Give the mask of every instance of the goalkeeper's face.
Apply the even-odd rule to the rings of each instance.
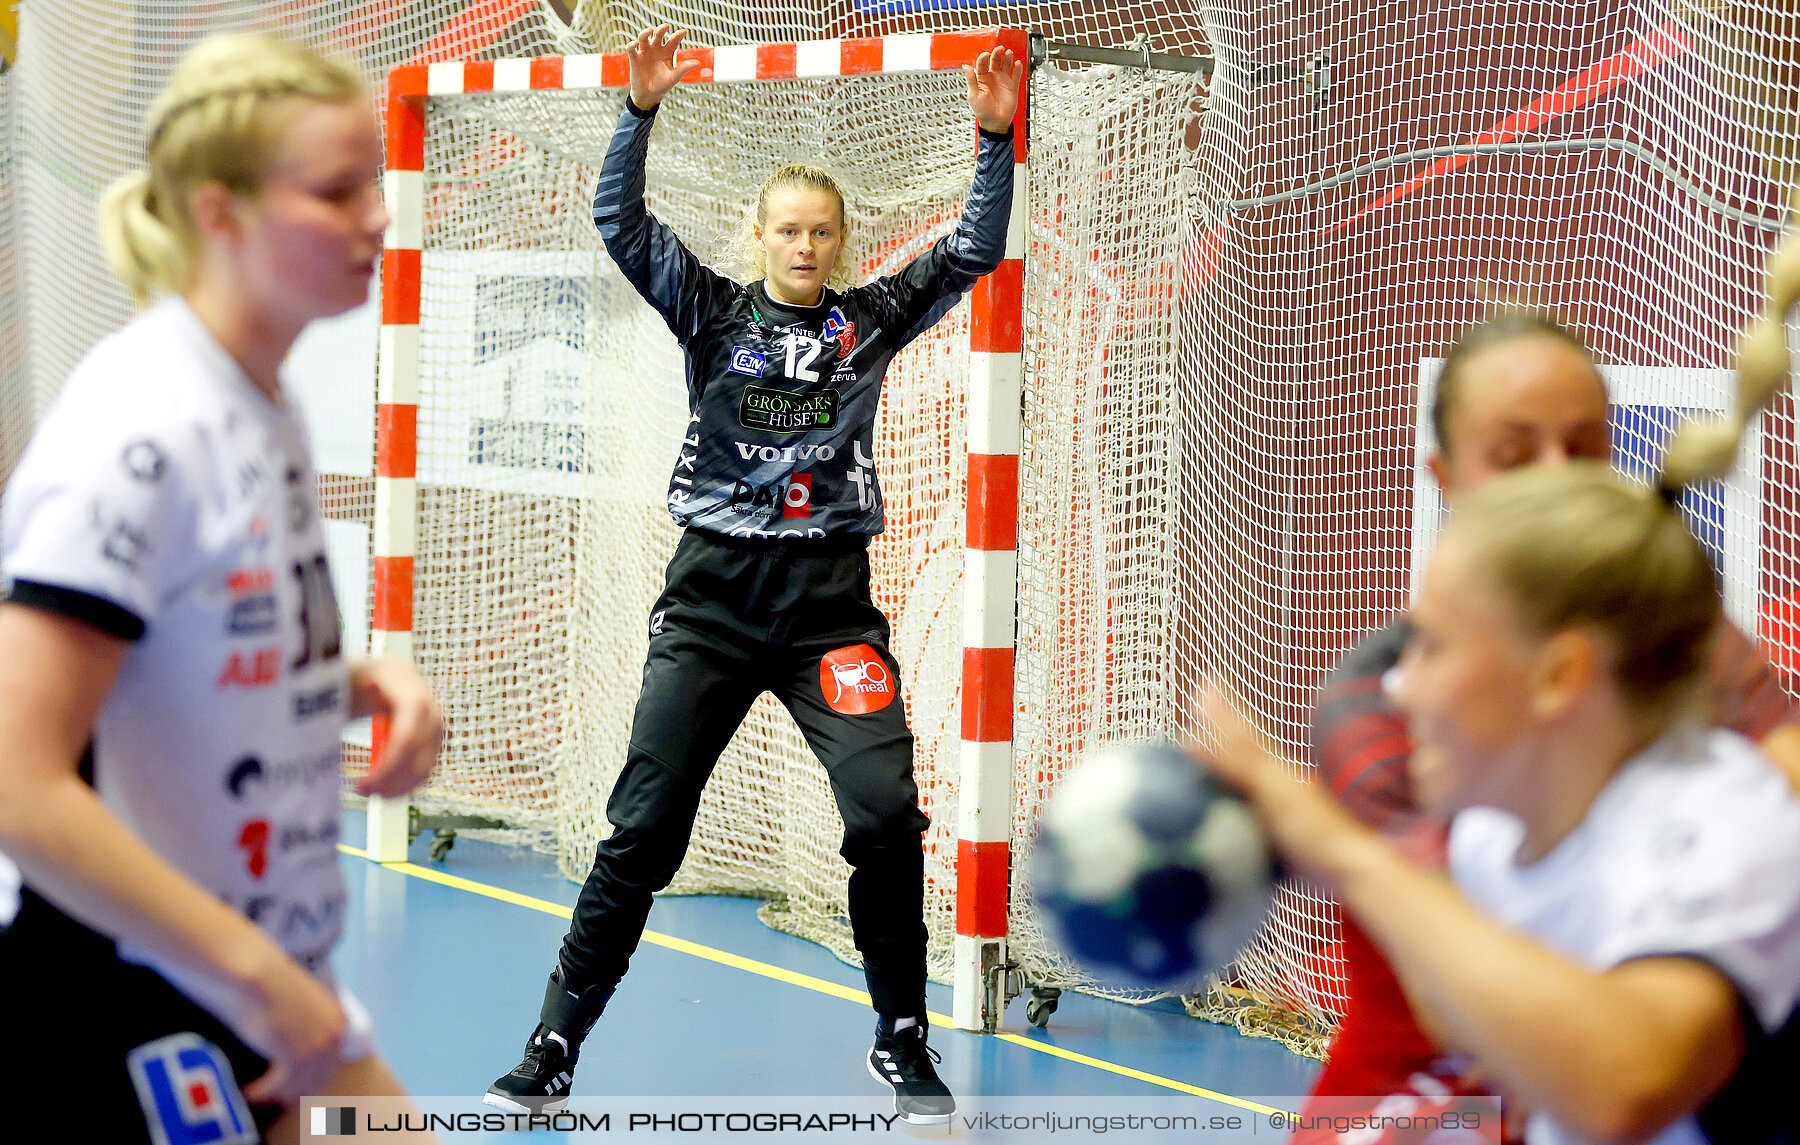
[[[841,205],[836,197],[821,189],[804,186],[788,186],[771,190],[766,201],[766,224],[755,229],[756,241],[764,253],[767,285],[772,296],[783,302],[798,305],[816,304],[835,267],[844,240],[844,223]]]

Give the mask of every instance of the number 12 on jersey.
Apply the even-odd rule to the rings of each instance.
[[[819,380],[819,373],[811,367],[823,349],[822,342],[796,334],[789,334],[785,341],[785,374],[788,378],[806,382],[815,382]]]

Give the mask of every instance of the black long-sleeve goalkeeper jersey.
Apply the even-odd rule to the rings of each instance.
[[[663,318],[684,350],[691,416],[669,487],[668,506],[677,524],[731,536],[773,539],[880,533],[884,527],[882,499],[873,461],[873,425],[886,369],[896,353],[945,314],[1004,254],[1013,179],[1012,136],[981,131],[974,181],[955,231],[897,273],[840,293],[827,287],[814,307],[789,306],[771,299],[761,283],[739,284],[705,267],[644,205],[645,160],[654,112],[641,112],[627,99],[602,168],[593,204],[593,221],[624,276]]]

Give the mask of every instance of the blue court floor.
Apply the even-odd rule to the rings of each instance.
[[[574,1081],[574,1097],[675,1095],[879,1098],[885,1093],[864,1067],[873,1024],[859,971],[812,943],[765,928],[755,917],[755,901],[717,897],[663,897],[656,904],[630,972],[583,1050]],[[516,1062],[535,1017],[578,887],[559,876],[549,856],[460,838],[442,863],[429,860],[429,836],[418,838],[408,864],[376,865],[346,845],[341,861],[351,889],[347,931],[335,960],[339,976],[371,1009],[378,1047],[411,1092],[421,1097],[473,1097]],[[1189,1018],[1172,1001],[1137,1007],[1066,993],[1046,1029],[1026,1022],[1023,998],[1010,1004],[1000,1036],[981,1036],[950,1028],[951,990],[934,984],[928,989],[941,1075],[957,1095],[1180,1098],[1202,1115],[1239,1109],[1232,1098],[1304,1094],[1319,1064],[1277,1044]],[[343,839],[363,839],[363,815],[346,811]],[[480,1140],[553,1140],[535,1132]]]

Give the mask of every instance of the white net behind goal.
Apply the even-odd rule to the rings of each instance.
[[[1235,680],[1297,758],[1307,755],[1306,718],[1322,677],[1360,635],[1400,611],[1439,511],[1418,466],[1435,363],[1460,327],[1505,300],[1555,309],[1593,339],[1621,407],[1615,437],[1627,468],[1654,458],[1676,417],[1724,400],[1730,349],[1781,213],[1794,136],[1775,110],[1794,96],[1791,75],[1760,56],[1754,21],[1598,5],[1566,6],[1537,26],[1460,26],[1451,38],[1423,17],[1382,21],[1348,13],[1278,28],[1219,22],[1213,83],[1131,69],[1040,69],[1033,82],[1015,733],[1015,858],[1022,871],[1035,812],[1073,758],[1097,743],[1167,733],[1202,668]],[[823,158],[854,186],[871,269],[910,255],[946,225],[967,178],[968,136],[952,80],[866,79],[685,89],[672,98],[652,150],[652,206],[707,257],[765,171],[790,158]],[[546,682],[488,696],[501,725],[541,700],[557,746],[547,759],[566,869],[580,875],[629,722],[647,609],[673,535],[657,507],[683,410],[675,390],[628,404],[647,452],[611,484],[551,506],[540,483],[506,494],[568,518],[532,527],[533,544],[569,543],[556,574],[569,674],[556,685],[553,655],[536,660]],[[953,887],[963,327],[954,314],[892,374],[879,447],[895,523],[877,551],[878,592],[895,619],[928,812],[936,970],[946,970]],[[786,719],[772,707],[759,709],[723,762],[679,886],[771,894],[774,922],[847,950],[836,827],[824,781]],[[554,256],[597,250],[582,202],[615,110],[483,95],[457,101],[457,116],[499,133],[443,149],[445,224],[457,247]],[[1709,495],[1698,516],[1725,574],[1733,614],[1791,668],[1793,575],[1777,539],[1792,534],[1787,407],[1766,421],[1744,478]],[[1334,907],[1289,887],[1263,936],[1198,1009],[1313,1046],[1345,1001]],[[592,252],[585,334],[555,354],[585,377],[581,469],[593,479],[621,433],[619,397],[679,368],[667,338]],[[1015,874],[1011,952],[1035,981],[1075,981],[1037,935]],[[567,432],[533,428],[533,457],[554,457]],[[508,614],[471,626],[535,632],[544,621]],[[494,209],[472,199],[502,185],[501,167],[523,179]],[[618,520],[641,516],[644,541],[625,545]],[[542,576],[534,550],[517,548],[518,573]],[[903,154],[878,150],[906,123]],[[507,751],[509,775],[532,754]]]
[[[1442,355],[1464,327],[1503,303],[1550,310],[1591,342],[1613,393],[1615,458],[1626,471],[1646,474],[1681,417],[1728,402],[1737,332],[1758,306],[1762,264],[1784,224],[1800,134],[1800,25],[1790,4],[1458,3],[1405,9],[1326,5],[1288,23],[1261,12],[1213,10],[1208,38],[1221,61],[1196,149],[1195,243],[1185,261],[1180,400],[1194,434],[1180,454],[1204,463],[1178,482],[1182,661],[1206,664],[1232,678],[1298,759],[1311,753],[1306,728],[1317,687],[1354,641],[1407,607],[1412,574],[1436,535],[1440,501],[1422,465],[1431,437],[1424,416]],[[1692,500],[1698,533],[1715,553],[1732,619],[1760,634],[1794,692],[1793,407],[1784,398],[1743,452],[1737,475]],[[1298,897],[1243,962],[1240,986],[1314,1016],[1341,1009],[1341,951],[1329,913]]]
[[[1164,730],[1191,670],[1228,671],[1297,754],[1315,687],[1354,639],[1405,606],[1411,570],[1437,512],[1417,474],[1420,391],[1456,330],[1502,299],[1554,308],[1593,340],[1622,405],[1615,436],[1628,459],[1653,457],[1680,412],[1714,402],[1795,174],[1800,32],[1791,4],[1772,0],[1464,0],[1427,6],[1073,2],[953,7],[830,0],[760,5],[688,0],[669,6],[582,4],[570,31],[542,3],[417,0],[411,4],[26,0],[19,63],[0,80],[0,476],[76,357],[129,311],[98,255],[91,222],[100,188],[140,160],[142,111],[182,50],[208,31],[261,25],[358,57],[376,76],[398,63],[616,50],[643,26],[667,18],[707,45],[1015,25],[1076,42],[1217,55],[1223,63],[1199,118],[1195,84],[1101,69],[1037,77],[1035,106],[1021,570],[1017,830],[1083,744]],[[451,808],[495,810],[564,842],[567,869],[580,874],[627,724],[648,606],[674,533],[658,503],[684,413],[667,336],[614,277],[585,214],[612,101],[591,97],[451,123],[434,146],[417,624],[422,658],[451,703],[455,738],[434,798]],[[904,257],[945,224],[966,179],[969,140],[952,81],[920,93],[803,83],[738,94],[751,112],[685,127],[721,149],[705,162],[674,133],[724,97],[678,92],[652,146],[654,205],[705,255],[776,154],[771,141],[863,176],[871,261]],[[961,319],[954,315],[894,369],[880,444],[897,518],[876,559],[905,667],[932,832],[934,893],[948,896],[961,514]],[[685,882],[775,895],[842,943],[835,826],[804,823],[830,802],[786,718],[762,710],[731,749]],[[1764,637],[1789,689],[1800,658],[1793,407],[1782,401],[1746,454],[1745,483],[1717,491],[1705,516],[1738,620]],[[1294,895],[1242,970],[1241,989],[1320,1019],[1343,1002],[1329,905]],[[372,462],[326,466],[327,515],[364,528],[373,512]],[[315,408],[367,426],[373,382],[348,374]],[[1051,980],[1063,971],[1027,941],[1026,965]],[[949,933],[941,896],[933,933]]]

